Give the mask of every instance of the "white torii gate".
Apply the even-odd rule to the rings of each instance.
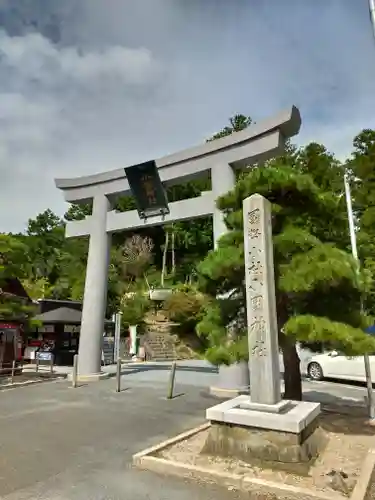
[[[63,192],[66,201],[72,203],[83,203],[92,202],[92,214],[83,220],[68,222],[66,228],[66,237],[90,236],[83,305],[79,350],[78,371],[80,379],[93,380],[101,377],[101,347],[107,295],[107,286],[111,233],[126,230],[213,215],[213,228],[215,245],[219,238],[227,231],[221,212],[216,208],[215,200],[233,188],[235,183],[235,172],[278,155],[284,151],[285,140],[299,133],[301,122],[299,110],[294,105],[290,110],[285,111],[274,117],[253,125],[244,130],[216,140],[160,158],[156,162],[161,182],[166,186],[179,183],[199,177],[211,170],[212,190],[203,193],[200,197],[173,202],[169,204],[169,214],[153,217],[145,220],[140,218],[136,210],[119,213],[111,209],[117,196],[130,194],[130,188],[123,168],[92,175],[69,179],[55,179],[56,186]]]

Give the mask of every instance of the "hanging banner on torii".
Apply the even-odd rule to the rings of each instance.
[[[146,162],[128,167],[124,169],[132,193],[135,199],[140,219],[147,219],[148,217],[164,215],[169,213],[168,201],[165,189],[160,179],[159,173],[155,161],[151,160]]]

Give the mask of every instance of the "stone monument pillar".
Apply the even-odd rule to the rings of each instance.
[[[276,306],[271,213],[271,204],[263,196],[256,194],[243,201],[244,243],[247,319],[248,325],[249,363],[249,370],[252,375],[250,379],[251,402],[267,405],[274,405],[280,402],[281,398],[280,389],[280,371]]]
[[[254,194],[243,201],[245,270],[249,355],[250,383],[250,396],[242,395],[206,410],[206,418],[211,421],[210,431],[203,452],[237,457],[248,462],[256,460],[289,463],[308,462],[316,457],[322,444],[322,435],[317,425],[317,417],[320,412],[320,403],[281,400],[280,390],[280,373],[273,256],[271,216],[271,205],[262,195]]]

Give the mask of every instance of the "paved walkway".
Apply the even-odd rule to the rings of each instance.
[[[177,362],[179,372],[184,374],[181,376],[185,384],[215,386],[216,380],[217,368],[213,366],[205,360],[181,360]],[[171,364],[170,362],[130,362],[122,364],[124,370],[128,373],[132,372],[133,374],[138,373],[137,380],[147,380],[150,378],[146,373],[151,370],[153,373],[153,379],[160,380],[164,380],[165,376],[169,369]],[[299,350],[299,354],[301,361],[301,371],[305,376],[308,362],[311,357],[311,352],[307,350]],[[68,375],[72,373],[72,366],[54,366],[54,372]],[[116,373],[116,364],[101,367],[103,371],[113,375]],[[24,365],[24,371],[35,371],[35,365]],[[40,371],[49,371],[49,366],[41,366]],[[280,367],[282,373],[283,371],[283,362],[281,354],[280,356]]]
[[[134,366],[126,368],[122,378],[123,392],[115,393],[115,382],[114,378],[72,389],[68,381],[59,381],[0,392],[0,496],[1,500],[147,500],[211,500],[233,500],[243,498],[239,493],[220,489],[214,485],[196,484],[133,469],[131,465],[131,458],[134,453],[203,422],[205,409],[216,402],[203,391],[215,381],[216,373],[212,368],[198,363],[187,363],[178,370],[176,377],[176,394],[184,394],[170,401],[165,399],[168,376],[168,366]],[[305,394],[309,399],[318,400],[339,401],[340,396],[361,400],[366,392],[363,388],[342,386],[325,383],[305,383]]]
[[[165,400],[164,386],[150,388],[138,386],[118,394],[114,392],[114,379],[72,389],[65,380],[2,392],[0,408],[0,498],[8,500],[126,500],[161,499],[191,500],[240,498],[234,493],[220,490],[213,486],[197,485],[136,470],[131,467],[131,458],[134,453],[149,446],[203,422],[205,408],[214,402],[202,397],[198,388],[189,387],[184,396],[170,401]]]

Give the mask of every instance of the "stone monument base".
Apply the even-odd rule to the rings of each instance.
[[[265,405],[252,403],[249,396],[243,395],[215,406],[206,410],[206,418],[211,421],[211,427],[202,453],[206,453],[228,457],[235,457],[248,463],[270,462],[270,466],[276,464],[287,466],[289,464],[294,471],[297,464],[307,465],[316,458],[325,445],[324,432],[318,427],[317,418],[320,412],[320,403],[289,401],[282,401],[275,405]]]

